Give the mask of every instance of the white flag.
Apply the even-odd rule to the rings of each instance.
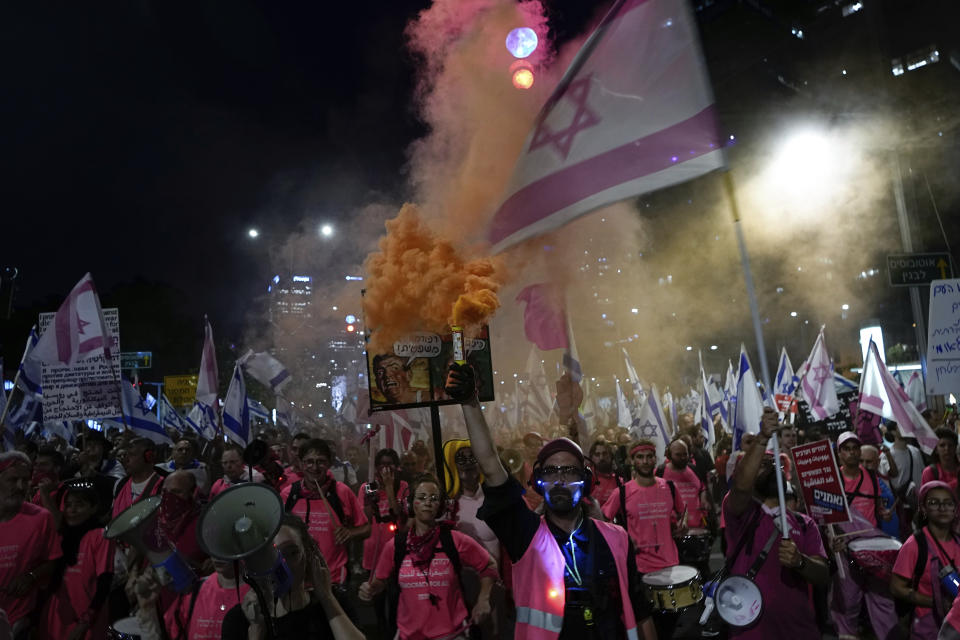
[[[285,385],[291,381],[289,372],[284,365],[267,352],[254,353],[251,349],[241,360],[243,366],[246,372],[259,382],[269,387],[276,393],[280,393]]]
[[[109,358],[112,345],[112,338],[108,327],[104,321],[100,302],[91,276],[88,272],[73,289],[59,308],[50,324],[41,336],[30,354],[31,359],[48,364],[71,364],[103,355]]]
[[[487,236],[497,251],[558,227],[586,213],[614,202],[689,180],[724,166],[711,89],[700,50],[696,23],[685,0],[619,0],[587,40],[541,112],[519,158],[505,200],[492,220]]]
[[[927,409],[926,395],[923,377],[921,371],[913,371],[906,384],[906,389],[907,395],[921,413]]]
[[[803,373],[800,379],[800,395],[808,405],[811,413],[819,420],[823,420],[836,414],[840,408],[833,377],[833,366],[826,348],[824,337],[824,329],[822,326],[812,350],[802,369]]]
[[[738,370],[737,383],[737,398],[733,424],[734,440],[734,449],[739,450],[743,433],[757,434],[760,430],[760,423],[763,412],[763,401],[744,345],[741,345],[741,352]]]
[[[879,354],[876,344],[871,339],[861,375],[859,409],[879,415],[886,419],[896,421],[901,434],[905,437],[916,437],[923,452],[930,454],[937,445],[938,438],[899,384],[895,381]]]
[[[235,367],[224,403],[223,412],[223,423],[225,435],[231,440],[244,447],[248,445],[251,439],[250,428],[250,414],[242,368],[239,363]]]
[[[619,380],[616,380],[617,412],[617,424],[621,427],[629,428],[633,425],[633,420],[627,399],[620,385]]]

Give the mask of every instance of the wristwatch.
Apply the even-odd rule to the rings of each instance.
[[[798,571],[802,571],[805,568],[806,564],[806,557],[802,554],[801,553],[800,560],[800,564],[793,568]]]

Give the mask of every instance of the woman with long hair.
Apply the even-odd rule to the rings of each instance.
[[[894,567],[891,582],[891,594],[915,607],[911,627],[911,638],[917,640],[934,640],[944,618],[952,603],[953,595],[943,587],[939,575],[942,568],[949,566],[956,570],[960,561],[960,540],[956,533],[958,514],[958,504],[955,491],[944,481],[929,481],[921,487],[919,494],[918,530],[906,540],[899,552]]]
[[[413,523],[409,530],[394,537],[382,549],[373,578],[359,586],[359,598],[368,602],[386,588],[388,579],[395,578],[399,588],[396,615],[399,640],[452,640],[466,637],[471,624],[478,624],[490,615],[490,592],[497,575],[494,563],[489,553],[475,540],[453,529],[452,523],[438,520],[445,501],[437,479],[430,474],[421,474],[411,484]],[[477,602],[468,613],[459,575],[459,568],[470,568],[479,574],[481,587]],[[398,543],[405,546],[398,552],[396,547]]]
[[[107,626],[106,602],[113,576],[114,546],[103,535],[103,518],[106,512],[102,506],[95,483],[88,479],[79,479],[66,482],[61,525],[59,529],[62,556],[57,562],[49,589],[51,596],[44,609],[44,625],[41,637],[59,640],[72,640],[104,638]]]
[[[242,602],[227,613],[222,626],[222,639],[227,640],[293,640],[363,640],[364,636],[347,616],[333,593],[330,572],[317,545],[303,521],[297,516],[285,514],[273,543],[287,563],[292,575],[292,585],[284,595],[275,598],[267,584],[258,584],[263,598],[262,602],[255,589],[251,589]],[[261,602],[267,606],[267,612],[263,610]],[[272,633],[267,627],[272,623]]]

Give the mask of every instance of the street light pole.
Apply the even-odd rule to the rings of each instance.
[[[908,253],[913,253],[913,245],[903,188],[903,177],[899,151],[895,148],[891,153],[891,162],[894,196],[903,252]],[[923,311],[921,304],[919,288],[912,285],[909,289],[917,349],[924,376],[925,378],[927,365],[926,360],[926,332]]]

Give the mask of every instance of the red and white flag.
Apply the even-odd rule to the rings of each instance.
[[[901,434],[905,437],[916,437],[923,452],[931,454],[938,442],[938,438],[904,390],[896,381],[881,358],[876,344],[871,340],[861,375],[859,409],[879,415],[886,419],[896,421]]]
[[[109,328],[104,321],[100,303],[91,274],[87,273],[72,290],[56,313],[54,319],[41,336],[29,356],[30,359],[48,364],[72,364],[102,355],[109,358],[112,339]]]
[[[204,339],[196,396],[196,402],[209,407],[215,407],[218,387],[218,370],[211,326],[205,315]]]
[[[618,0],[594,33],[587,40],[541,112],[519,158],[505,199],[491,222],[487,236],[496,251],[558,227],[597,208],[628,198],[687,181],[724,166],[722,146],[717,130],[713,96],[702,57],[695,21],[685,0]]]
[[[819,420],[823,420],[834,415],[839,411],[840,407],[833,378],[833,366],[825,345],[824,334],[824,328],[822,327],[809,356],[801,368],[799,387],[801,397],[807,402],[810,412]]]

